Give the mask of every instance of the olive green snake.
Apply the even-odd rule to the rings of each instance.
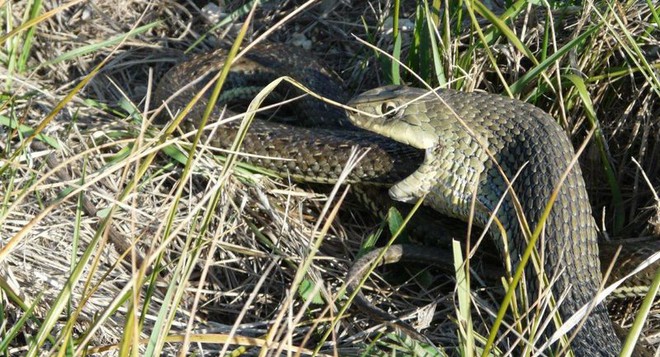
[[[593,299],[601,283],[596,227],[579,165],[571,165],[575,152],[564,132],[550,115],[529,104],[493,94],[388,86],[367,91],[348,102],[348,106],[355,108],[347,120],[344,112],[308,96],[298,99],[296,112],[310,121],[295,129],[288,125],[254,120],[243,140],[241,150],[252,155],[245,159],[282,175],[302,181],[335,183],[355,147],[366,153],[345,181],[349,183],[376,183],[390,186],[390,195],[394,200],[413,203],[423,197],[424,203],[440,213],[466,221],[473,216],[473,223],[481,227],[487,227],[504,259],[510,259],[515,270],[526,247],[526,229],[519,222],[526,222],[530,230],[534,231],[555,189],[556,197],[537,244],[537,251],[543,263],[542,269],[552,284],[554,297],[565,296],[558,309],[564,321]],[[343,103],[347,100],[340,86],[334,86],[335,76],[297,50],[275,45],[260,45],[234,63],[235,70],[228,79],[227,97],[252,97],[255,88],[284,74],[293,77],[321,96]],[[223,49],[196,56],[175,67],[163,76],[155,92],[156,104],[166,103],[171,113],[180,110],[221,69],[226,55]],[[622,348],[603,304],[597,304],[571,345],[578,356],[614,356]],[[230,148],[240,124],[234,120],[221,126],[209,140],[212,146]],[[182,125],[185,130],[195,130],[207,101],[203,99],[195,106]],[[538,293],[540,277],[530,262],[525,268],[527,288],[535,298]],[[218,105],[212,114],[215,119],[229,115]],[[544,335],[546,340],[554,329],[548,328]],[[291,85],[283,90],[296,92]]]

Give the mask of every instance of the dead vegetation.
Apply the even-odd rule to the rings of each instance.
[[[6,354],[89,353],[127,354],[131,347],[142,354],[242,352],[248,354],[311,353],[349,355],[399,352],[436,354],[440,351],[395,338],[394,334],[376,335],[381,326],[352,309],[330,326],[345,298],[337,295],[351,262],[379,221],[353,205],[338,215],[332,210],[341,203],[344,187],[331,195],[239,168],[228,177],[208,147],[199,149],[189,172],[181,162],[191,137],[165,137],[149,122],[156,106],[148,97],[162,74],[188,50],[195,53],[231,43],[245,17],[243,2],[234,1],[219,10],[237,15],[237,19],[215,30],[199,11],[200,2],[124,0],[48,2],[8,1],[1,5],[3,28],[0,74],[4,83],[0,104],[0,224],[3,310],[0,351]],[[510,94],[540,106],[559,120],[577,145],[594,124],[601,130],[581,160],[595,213],[603,234],[618,239],[658,238],[660,227],[660,103],[658,3],[594,5],[558,10],[552,17],[545,8],[525,7],[508,24],[513,33],[507,38],[485,17],[471,28],[468,13],[456,9],[438,14],[440,55],[422,53],[412,44],[430,41],[413,30],[417,3],[404,2],[399,17],[401,55],[413,69],[426,71],[424,78],[437,86],[442,80],[453,88]],[[392,80],[391,65],[355,37],[395,54],[398,45],[392,30],[392,2],[283,2],[258,7],[246,41],[251,41],[270,31],[268,40],[307,48],[342,77],[352,95]],[[423,332],[434,344],[455,355],[458,344],[452,277],[427,273],[423,286],[402,286],[372,295],[399,316],[416,315],[419,306],[434,305],[434,323]],[[501,296],[500,288],[478,288],[473,301],[475,329],[484,335]],[[63,182],[44,162],[44,152],[23,145],[35,131],[47,137],[73,181]],[[656,301],[643,331],[648,343],[658,346],[658,309]],[[83,193],[100,211],[89,217],[79,205]],[[134,244],[136,250],[119,249],[108,227],[114,227],[123,243]],[[485,47],[478,31],[496,38]],[[561,53],[563,47],[580,38],[579,44]],[[368,284],[383,288],[393,279]],[[416,84],[411,76],[402,71],[402,80]],[[529,49],[536,60],[520,49]],[[427,68],[441,68],[441,74]]]

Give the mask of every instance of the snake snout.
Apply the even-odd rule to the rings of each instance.
[[[427,149],[435,147],[439,141],[438,136],[428,128],[428,123],[415,117],[420,109],[412,106],[419,106],[419,104],[408,104],[400,99],[393,98],[381,93],[389,93],[391,86],[374,89],[361,94],[349,102],[350,106],[354,107],[355,111],[348,111],[349,120],[356,126],[379,134],[418,149]],[[372,98],[372,92],[376,93],[377,98]],[[399,90],[405,87],[395,87]]]

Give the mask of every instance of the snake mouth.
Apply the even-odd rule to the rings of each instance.
[[[366,117],[359,114],[349,113],[350,121],[358,127],[420,150],[425,150],[427,156],[438,144],[438,137],[434,133],[423,130],[418,126],[416,126],[404,120],[393,121],[393,122],[384,121],[377,117],[375,118]]]

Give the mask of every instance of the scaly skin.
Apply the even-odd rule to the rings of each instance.
[[[294,102],[291,110],[298,114],[298,124],[307,127],[293,127],[289,125],[258,120],[253,122],[243,141],[242,150],[254,156],[244,157],[246,161],[299,181],[323,183],[335,183],[355,148],[366,156],[348,176],[346,182],[369,182],[374,184],[389,185],[412,173],[423,160],[423,152],[376,134],[355,127],[348,122],[344,111],[308,96]],[[333,100],[343,102],[347,100],[339,80],[330,72],[309,58],[309,54],[303,51],[276,44],[257,45],[253,51],[235,61],[219,100],[231,107],[236,104],[245,104],[246,96],[253,96],[263,86],[279,77],[287,75],[303,83],[313,91]],[[172,114],[182,109],[222,67],[227,54],[223,48],[212,52],[195,56],[174,67],[163,76],[155,91],[154,102],[158,104],[166,103]],[[227,149],[231,147],[239,128],[240,120],[234,120],[223,125],[209,141],[215,147]],[[207,101],[205,96],[191,111],[181,125],[187,131],[195,130],[199,126]],[[277,87],[276,100],[301,95],[300,91],[285,83]],[[222,117],[226,118],[235,114],[217,105],[212,113],[210,123]],[[163,112],[159,118],[161,124],[169,120],[169,116]],[[175,93],[185,87],[180,93]]]
[[[396,116],[405,119],[376,126],[377,121],[353,116],[356,123],[378,133],[424,149],[431,148],[426,163],[420,167],[424,153],[390,139],[352,126],[341,111],[307,97],[295,102],[294,110],[308,128],[255,121],[246,133],[241,150],[254,155],[242,159],[286,177],[309,182],[335,183],[354,147],[368,151],[346,182],[396,184],[391,191],[396,199],[410,201],[428,191],[427,204],[439,211],[465,220],[472,192],[478,187],[479,211],[478,219],[481,225],[504,191],[504,181],[480,145],[471,137],[438,99],[430,97],[410,104]],[[527,161],[527,165],[513,187],[521,199],[526,217],[533,227],[560,175],[572,159],[573,151],[564,134],[547,114],[529,105],[494,95],[440,91],[440,95],[480,137],[510,177]],[[564,318],[591,298],[600,280],[594,224],[580,172],[576,166],[571,172],[561,191],[546,227],[545,242],[546,273],[554,274],[562,268],[566,270],[555,286],[555,296],[574,285],[560,310]],[[308,53],[281,45],[269,44],[257,46],[244,57],[236,61],[222,95],[225,102],[245,101],[266,83],[284,75],[291,76],[317,93],[339,102],[345,101],[344,94],[335,76],[312,60]],[[221,49],[209,53],[195,56],[176,66],[162,78],[157,88],[154,101],[159,104],[166,102],[172,112],[180,110],[223,65],[227,53]],[[581,355],[614,355],[620,346],[602,306],[597,306],[572,346]],[[425,91],[387,88],[370,91],[350,102],[362,110],[377,114],[383,103],[405,104]],[[524,247],[515,213],[508,197],[496,215],[506,228],[514,263]],[[238,121],[222,125],[210,140],[210,144],[225,149],[231,147],[237,132]],[[186,131],[198,128],[206,101],[204,97],[182,124]],[[280,92],[279,98],[302,93],[289,86]],[[217,107],[210,122],[230,115]],[[176,91],[190,84],[189,88],[176,95]],[[500,234],[491,230],[498,241]]]
[[[414,202],[425,195],[424,203],[443,214],[465,220],[469,219],[471,201],[475,190],[477,202],[475,218],[478,225],[485,226],[492,212],[505,229],[509,251],[503,258],[511,260],[515,269],[526,246],[512,198],[502,173],[513,183],[512,188],[520,202],[526,220],[533,231],[551,195],[574,156],[573,147],[564,133],[550,115],[531,105],[497,95],[440,90],[435,94],[422,89],[390,86],[370,90],[350,101],[349,105],[365,113],[350,113],[350,120],[358,126],[426,151],[425,161],[416,172],[390,188],[390,196],[397,201]],[[558,308],[564,321],[595,297],[601,278],[596,229],[580,168],[573,166],[562,184],[545,225],[545,230],[537,249],[544,258],[544,271],[550,280],[557,279],[552,288],[555,298],[567,292],[567,297]],[[572,343],[573,350],[579,356],[617,356],[621,347],[603,304],[596,306]],[[526,271],[528,289],[532,292],[530,302],[538,297],[537,273],[529,264]],[[502,234],[494,225],[489,230],[500,250],[504,254]],[[502,172],[488,155],[488,150],[501,168]],[[505,196],[499,209],[498,201]]]

